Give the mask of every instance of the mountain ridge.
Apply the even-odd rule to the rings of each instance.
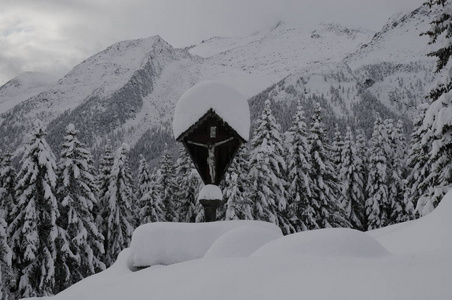
[[[363,103],[374,103],[369,113],[376,109],[392,117],[403,117],[408,123],[417,99],[421,98],[427,86],[433,79],[427,67],[431,61],[416,50],[412,56],[395,64],[392,59],[410,47],[396,42],[398,37],[412,38],[426,27],[428,17],[421,8],[410,13],[393,18],[377,33],[347,28],[336,24],[325,24],[314,27],[295,28],[283,23],[248,37],[230,38],[215,37],[184,49],[175,49],[159,36],[118,42],[86,59],[57,82],[0,115],[0,142],[12,152],[23,143],[25,133],[29,131],[35,118],[43,119],[48,126],[50,144],[56,149],[62,140],[67,124],[72,123],[81,131],[80,138],[99,156],[105,144],[110,143],[115,147],[125,142],[144,150],[149,143],[142,139],[157,138],[159,143],[174,143],[169,130],[175,103],[184,91],[200,81],[215,80],[231,85],[248,98],[256,116],[261,108],[259,98],[269,97],[281,111],[279,118],[285,130],[290,122],[294,103],[299,99],[306,101],[320,101],[333,116],[330,121],[342,124],[354,122],[357,107],[362,107]],[[412,43],[422,46],[425,41],[421,38]],[[395,52],[394,56],[383,56],[390,50]],[[155,158],[159,154],[153,153],[146,156]]]

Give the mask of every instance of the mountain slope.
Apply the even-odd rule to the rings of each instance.
[[[56,81],[52,76],[45,74],[37,72],[25,72],[7,82],[0,87],[0,115],[16,105],[46,90],[48,87],[50,85]]]
[[[365,45],[344,60],[362,82],[367,82],[367,90],[381,101],[384,105],[393,110],[411,116],[415,113],[416,108],[423,100],[434,78],[432,70],[435,60],[425,55],[434,49],[428,43],[428,37],[420,35],[428,30],[434,13],[425,6],[421,7],[409,13],[393,16],[379,33],[375,35],[371,42]]]
[[[142,39],[119,42],[85,60],[55,84],[49,85],[9,110],[3,105],[8,97],[0,93],[0,110],[7,111],[0,115],[0,143],[13,151],[23,143],[25,134],[29,132],[35,118],[41,118],[48,126],[50,143],[57,152],[67,125],[72,122],[81,132],[80,138],[91,147],[96,157],[100,155],[105,144],[110,143],[115,147],[124,141],[132,145],[132,153],[144,153],[148,159],[158,157],[164,143],[175,143],[169,129],[177,99],[189,88],[200,81],[215,80],[229,84],[250,99],[252,116],[259,114],[265,98],[273,99],[274,110],[284,129],[288,127],[296,100],[301,99],[306,103],[308,113],[313,101],[320,101],[326,110],[328,127],[337,122],[343,126],[347,123],[358,128],[373,123],[373,111],[379,111],[384,117],[405,118],[408,125],[410,115],[433,79],[430,70],[432,60],[424,56],[427,51],[425,38],[418,35],[427,28],[431,15],[424,7],[407,14],[395,16],[375,35],[366,31],[349,29],[336,24],[325,24],[315,27],[295,27],[281,23],[273,28],[259,32],[251,36],[235,38],[213,38],[186,49],[175,49],[158,36]],[[25,99],[27,89],[19,87],[14,93]],[[0,91],[12,89],[3,86]],[[399,43],[405,39],[411,43]]]

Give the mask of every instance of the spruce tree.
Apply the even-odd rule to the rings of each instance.
[[[334,137],[331,150],[332,152],[332,162],[338,175],[340,171],[342,163],[342,154],[344,146],[344,141],[343,141],[341,132],[339,130],[339,126],[336,124],[334,128]]]
[[[425,33],[430,39],[429,44],[435,44],[440,43],[437,49],[427,55],[437,58],[435,72],[439,74],[436,86],[430,91],[429,96],[431,103],[424,117],[423,124],[424,135],[422,139],[422,147],[430,147],[429,158],[431,165],[431,171],[426,180],[427,191],[420,203],[423,206],[416,210],[423,215],[427,214],[436,207],[448,190],[452,189],[452,80],[450,75],[452,68],[452,63],[450,59],[452,52],[452,15],[450,9],[450,0],[430,0],[426,2],[426,6],[438,8],[438,13],[431,23],[431,29]]]
[[[175,182],[177,183],[176,194],[176,199],[177,199],[175,207],[179,222],[195,222],[197,218],[203,210],[202,205],[198,202],[197,197],[203,183],[193,163],[183,147],[179,149],[179,156],[176,162],[175,175]]]
[[[307,126],[305,121],[304,112],[301,102],[298,102],[297,109],[292,127],[288,131],[286,135],[286,146],[288,150],[287,156],[288,172],[288,193],[290,201],[290,220],[297,232],[319,227],[315,219],[315,210],[310,204],[312,203],[308,200],[311,196],[311,190],[312,182],[308,174],[311,167],[309,156],[308,141]]]
[[[412,219],[414,211],[412,203],[409,201],[405,201],[407,171],[406,160],[407,146],[405,136],[403,130],[403,123],[399,120],[394,128],[390,136],[390,149],[392,149],[388,169],[391,173],[388,175],[389,185],[388,183],[390,202],[392,203],[392,207],[389,224],[394,224]]]
[[[365,202],[368,197],[367,192],[367,186],[369,170],[368,142],[365,136],[364,130],[357,130],[356,141],[355,145],[356,147],[356,155],[358,159],[355,163],[356,167],[356,171],[360,173],[360,177],[362,178],[363,182],[363,206],[364,204],[363,211],[364,218],[362,227],[365,231],[368,228],[367,223],[367,216],[366,211]]]
[[[107,205],[103,214],[108,217],[104,220],[103,219],[105,231],[102,233],[105,238],[104,248],[105,248],[105,263],[108,267],[115,261],[119,253],[125,248],[129,246],[132,234],[135,227],[136,218],[132,214],[133,209],[132,204],[134,201],[133,182],[130,170],[128,164],[128,156],[129,146],[124,144],[117,150],[109,180],[108,192],[106,192],[104,201]]]
[[[7,242],[7,235],[6,228],[7,230],[7,225],[4,219],[0,217],[0,300],[14,299],[13,295],[10,289],[12,284],[13,276],[11,267],[11,263],[12,253],[10,248]]]
[[[11,159],[12,155],[9,153],[4,153],[2,161],[0,165],[0,217],[4,218],[8,223],[13,220],[10,220],[11,216],[10,212],[15,204],[15,197],[16,175],[16,171],[12,166]]]
[[[315,222],[316,227],[310,229],[336,227],[350,227],[350,223],[347,220],[339,202],[340,193],[337,181],[337,177],[333,164],[329,155],[331,153],[326,143],[326,138],[324,130],[324,125],[322,121],[321,108],[319,103],[315,103],[311,126],[310,134],[308,139],[309,147],[309,159],[311,163],[311,167],[308,173],[309,178],[312,182],[311,193],[311,197],[308,198],[309,204],[307,204],[315,210]]]
[[[391,202],[389,202],[389,197],[387,171],[387,166],[388,160],[385,149],[389,146],[386,144],[385,129],[383,123],[379,115],[377,115],[374,126],[371,142],[368,180],[366,188],[367,196],[365,205],[368,224],[368,230],[383,227],[389,225],[389,220],[391,208]]]
[[[40,122],[36,122],[35,127],[25,151],[22,161],[22,166],[19,172],[16,189],[17,205],[11,210],[12,221],[8,229],[13,256],[12,261],[13,270],[17,275],[16,298],[53,295],[55,283],[55,260],[59,251],[68,251],[68,249],[61,249],[56,246],[57,239],[65,239],[65,231],[57,226],[57,219],[60,215],[55,195],[56,177],[55,172],[56,168],[55,157],[45,139],[46,132]]]
[[[100,161],[99,169],[99,173],[96,179],[98,188],[97,203],[94,208],[94,214],[96,217],[96,222],[98,227],[100,231],[103,235],[107,232],[107,224],[108,214],[107,216],[108,211],[107,207],[109,206],[108,198],[106,196],[109,187],[110,179],[111,174],[114,162],[114,157],[112,151],[111,145],[107,144],[105,148],[104,154]]]
[[[140,200],[143,196],[145,194],[150,190],[151,186],[151,179],[149,171],[149,168],[146,160],[142,154],[140,154],[139,158],[140,158],[139,162],[138,177],[138,185],[136,198]]]
[[[249,185],[247,181],[249,170],[249,159],[247,149],[243,144],[238,151],[238,152],[225,175],[223,190],[223,195],[226,202],[223,206],[223,213],[219,213],[218,219],[231,220],[253,220],[252,211],[252,204],[249,193]]]
[[[286,166],[284,159],[285,155],[280,127],[272,113],[270,106],[270,100],[266,100],[263,112],[256,122],[256,127],[254,135],[251,141],[250,168],[249,178],[251,199],[254,204],[253,211],[254,219],[261,220],[273,223],[279,226],[285,234],[293,231],[287,216],[287,202],[285,174]]]
[[[71,256],[60,257],[57,266],[57,292],[64,289],[80,280],[105,269],[105,265],[102,261],[102,256],[104,252],[103,243],[103,236],[99,231],[95,222],[93,212],[94,206],[97,202],[96,197],[97,189],[89,152],[77,138],[78,132],[72,124],[68,124],[67,130],[62,147],[61,156],[58,166],[58,184],[57,193],[60,200],[60,216],[58,220],[59,225],[67,232],[67,238],[70,242],[68,246],[71,251]],[[60,247],[65,247],[65,245],[60,245]]]
[[[411,140],[408,152],[408,157],[407,162],[408,168],[412,171],[408,173],[407,182],[407,189],[405,193],[405,203],[411,203],[415,210],[414,215],[417,217],[424,215],[433,210],[431,203],[426,195],[428,190],[428,176],[431,172],[430,154],[430,143],[422,142],[426,131],[423,125],[423,120],[428,106],[425,102],[418,107],[418,114],[414,122],[414,128],[411,136]]]
[[[176,215],[175,204],[175,193],[176,191],[175,174],[174,166],[172,157],[169,153],[166,145],[160,163],[160,167],[157,171],[156,176],[156,201],[163,204],[164,210],[164,220],[170,222],[174,222],[178,221],[178,216]]]
[[[150,174],[149,189],[141,198],[140,200],[140,205],[141,209],[139,213],[140,219],[140,223],[143,224],[154,222],[158,222],[165,221],[165,216],[164,207],[160,197],[157,196],[157,191],[156,172],[155,170]]]
[[[364,195],[364,184],[363,173],[361,169],[363,163],[357,153],[352,133],[350,127],[347,127],[347,132],[344,141],[344,146],[342,152],[341,166],[339,175],[341,182],[341,186],[343,199],[342,206],[344,208],[346,216],[354,229],[365,230],[365,215],[364,204],[365,200]]]

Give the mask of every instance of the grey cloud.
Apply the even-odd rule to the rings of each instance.
[[[399,9],[413,9],[422,4],[423,0],[254,0],[128,0],[80,0],[76,1],[62,0],[5,0],[0,8],[0,84],[24,71],[62,72],[89,56],[117,41],[150,36],[158,34],[174,46],[181,47],[197,43],[213,36],[229,36],[246,35],[267,27],[281,19],[298,24],[316,24],[322,22],[337,22],[349,26],[357,26],[377,30],[382,26],[389,16]]]

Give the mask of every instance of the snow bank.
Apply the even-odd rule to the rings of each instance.
[[[297,233],[283,237],[268,243],[257,250],[252,256],[259,257],[299,256],[303,255],[328,257],[333,256],[366,257],[380,257],[389,255],[389,252],[374,239],[362,232],[355,230],[343,228],[329,228]]]
[[[179,99],[176,105],[173,123],[173,132],[176,139],[178,137],[199,120],[204,114],[208,112],[211,108],[241,136],[245,140],[249,140],[250,117],[250,113],[248,104],[245,98],[238,92],[232,88],[222,83],[210,81],[206,81],[198,84],[186,91]]]
[[[197,223],[165,223],[159,222],[146,224],[139,227],[135,230],[130,247],[131,251],[130,258],[130,264],[135,267],[144,267],[162,264],[163,266],[195,259],[203,257],[215,241],[224,234],[229,231],[238,228],[261,228],[264,230],[274,231],[279,229],[276,225],[258,221],[225,221],[223,222]]]
[[[452,191],[449,191],[444,197],[436,209],[429,214],[417,220],[394,225],[368,232],[367,234],[375,238],[385,247],[390,251],[394,253],[404,254],[409,253],[452,253]]]
[[[281,230],[277,227],[244,226],[229,231],[224,234],[215,241],[204,256],[204,258],[221,257],[246,257],[250,255],[259,248],[265,244],[282,236]]]
[[[112,286],[121,285],[121,283],[126,276],[133,273],[128,265],[128,261],[130,254],[130,249],[126,248],[119,254],[117,259],[114,264],[104,271],[86,278],[74,285],[59,293],[58,296],[64,298],[66,297],[76,299],[86,299],[86,296],[102,290],[108,290]]]

